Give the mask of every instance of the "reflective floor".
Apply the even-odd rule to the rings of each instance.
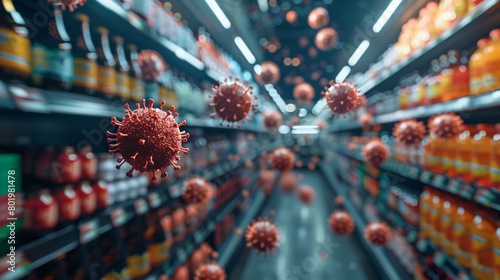
[[[241,252],[228,278],[230,280],[309,280],[338,279],[361,280],[367,279],[374,280],[378,279],[376,270],[365,255],[364,250],[354,236],[345,238],[335,236],[330,232],[327,221],[329,215],[336,207],[333,202],[334,194],[319,171],[300,170],[295,172],[298,177],[301,173],[304,178],[298,181],[302,184],[310,185],[315,189],[316,195],[315,201],[310,205],[303,205],[294,194],[289,194],[277,190],[264,207],[262,216],[270,217],[275,221],[281,232],[280,248],[275,251],[276,256],[263,256],[247,249]],[[275,216],[269,215],[272,210],[276,212]]]

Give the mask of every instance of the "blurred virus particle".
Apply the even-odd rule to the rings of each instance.
[[[364,127],[370,126],[373,122],[373,116],[369,113],[364,113],[358,117],[358,122]]]
[[[293,168],[295,161],[295,156],[293,152],[287,148],[283,147],[280,147],[271,152],[271,160],[270,158],[272,168],[281,172],[287,171]]]
[[[301,150],[300,145],[297,144],[292,147],[293,151],[298,152]]]
[[[304,174],[300,173],[300,175],[299,173],[297,177],[299,180],[303,180],[304,178]]]
[[[202,203],[209,199],[209,195],[213,192],[211,191],[212,187],[211,184],[206,179],[199,177],[194,177],[196,178],[191,178],[185,181],[184,186],[183,197],[182,195],[184,201],[189,204],[197,204]]]
[[[320,162],[320,157],[316,155],[313,155],[311,158],[311,162],[315,163],[316,164]]]
[[[318,53],[317,49],[316,48],[311,46],[310,48],[309,46],[308,53],[309,57],[314,58],[316,58]]]
[[[315,195],[314,189],[311,186],[305,185],[301,186],[300,186],[297,191],[298,199],[299,197],[300,201],[306,204],[309,204],[314,201]]]
[[[213,262],[212,263],[201,265],[195,273],[195,280],[225,280],[227,276],[225,270],[218,265],[217,263]]]
[[[358,97],[357,108],[355,109],[362,108],[366,107],[367,103],[367,100],[365,95],[363,94],[364,95],[359,95]]]
[[[181,266],[177,268],[171,278],[173,280],[189,280],[189,271],[186,265],[181,265]]]
[[[297,85],[296,85],[293,90],[293,97],[297,100],[298,104],[305,105],[310,104],[315,95],[314,89],[311,84],[307,83],[301,83]]]
[[[138,64],[141,68],[142,74],[143,79],[149,82],[153,82],[158,81],[159,76],[167,70],[167,65],[165,61],[161,55],[157,52],[153,50],[146,49],[141,51],[138,56]]]
[[[206,259],[212,258],[216,258],[219,256],[218,252],[213,249],[207,242],[205,242],[200,245],[199,249],[203,252],[205,260]]]
[[[373,139],[369,141],[363,146],[362,150],[362,154],[364,159],[369,166],[375,167],[379,167],[389,156],[389,150],[386,144],[377,138],[378,139]]]
[[[297,13],[293,10],[289,10],[286,14],[285,18],[288,23],[292,24],[296,23],[297,19]]]
[[[313,162],[308,163],[308,167],[307,165],[308,170],[311,170],[312,171],[316,169],[316,164]]]
[[[255,113],[258,112],[254,109],[258,104],[251,103],[258,98],[252,95],[252,86],[248,86],[247,82],[240,83],[240,80],[237,78],[233,81],[227,77],[222,84],[220,81],[218,86],[213,86],[212,88],[214,92],[213,101],[214,102],[209,105],[215,109],[215,113],[211,114],[212,118],[219,117],[222,119],[221,125],[226,121],[228,127],[233,127],[233,123],[238,123],[238,128],[241,126],[240,123],[244,123],[245,120],[250,121],[252,119],[248,116],[251,111]]]
[[[292,120],[292,124],[299,124],[300,122],[300,118],[297,116],[294,117],[290,120]]]
[[[344,211],[335,211],[330,215],[329,219],[329,223],[330,227],[335,234],[342,236],[347,236],[351,234],[354,230],[355,226],[353,218],[346,212]]]
[[[238,228],[235,229],[235,233],[238,237],[239,236],[243,233],[242,229]]]
[[[245,235],[246,243],[247,247],[251,247],[252,248],[259,253],[265,254],[269,252],[272,256],[275,254],[271,251],[275,248],[278,248],[279,237],[279,233],[277,228],[275,224],[266,218],[260,218],[247,227]]]
[[[327,25],[329,21],[329,16],[328,12],[325,8],[319,7],[317,7],[310,12],[308,16],[308,23],[310,27],[314,29],[318,29],[323,27]]]
[[[142,100],[142,109],[138,102],[136,110],[132,111],[127,103],[125,104],[126,114],[121,122],[114,117],[111,118],[111,124],[118,127],[117,133],[107,132],[109,147],[109,153],[122,153],[118,160],[117,170],[126,162],[133,167],[126,173],[128,177],[132,177],[133,170],[136,170],[142,173],[147,171],[153,173],[152,180],[157,179],[153,172],[160,170],[162,179],[168,176],[165,170],[166,166],[173,166],[175,171],[182,169],[177,163],[180,158],[180,153],[188,154],[189,149],[182,147],[182,143],[187,141],[190,135],[184,131],[180,131],[179,127],[185,125],[186,121],[177,123],[175,119],[179,114],[174,113],[175,107],[172,106],[169,111],[163,111],[164,101],[161,102],[160,108],[153,108],[154,100],[149,99],[149,103],[146,107],[146,100]]]
[[[428,125],[430,133],[435,133],[438,138],[449,139],[453,138],[460,134],[463,130],[463,121],[459,115],[452,113],[446,113],[444,114],[436,115],[430,118]]]
[[[384,223],[370,223],[370,224],[366,226],[364,235],[366,240],[371,244],[377,246],[383,246],[387,244],[392,237],[392,233],[389,227]]]
[[[286,192],[293,192],[295,189],[297,185],[297,180],[293,172],[289,171],[286,171],[281,174],[279,182],[280,189]]]
[[[299,46],[303,48],[306,48],[309,44],[309,39],[305,36],[301,36],[299,39]]]
[[[299,160],[297,162],[296,160],[295,166],[298,168],[302,168],[303,166],[303,162]]]
[[[405,120],[397,123],[393,130],[393,134],[396,138],[397,142],[406,147],[419,145],[424,138],[426,133],[426,129],[424,124],[414,119],[408,119],[410,120]]]
[[[349,143],[347,148],[349,149],[347,150],[354,151],[357,149],[357,145],[354,143]]]
[[[242,192],[242,196],[245,198],[249,197],[250,193],[248,190],[243,190]]]
[[[275,111],[267,111],[269,112],[264,112],[262,116],[263,120],[264,128],[267,130],[274,131],[278,130],[278,129],[282,122],[282,116],[279,112]]]
[[[267,196],[271,195],[273,190],[274,186],[270,184],[266,185],[263,185],[261,186],[262,190],[266,196]]]
[[[246,160],[245,163],[245,167],[250,168],[254,167],[253,166],[253,161],[251,160]]]
[[[346,83],[336,83],[331,81],[329,87],[325,87],[325,91],[321,93],[324,95],[328,105],[334,115],[344,115],[356,109],[358,105],[358,91],[353,85]]]
[[[327,51],[331,50],[336,47],[336,46],[338,42],[338,36],[336,31],[332,28],[323,28],[316,34],[315,39],[315,44],[317,48],[323,51]]]
[[[335,204],[339,206],[343,206],[344,204],[344,198],[342,196],[338,195],[336,197],[335,195],[334,202]]]
[[[54,5],[61,5],[61,9],[64,10],[68,9],[69,10],[72,12],[78,8],[79,7],[83,6],[86,2],[88,0],[48,0],[48,2],[53,4]]]
[[[274,184],[276,180],[275,172],[272,170],[261,170],[259,175],[258,182],[259,185],[274,185]]]
[[[260,64],[261,68],[261,71],[259,75],[257,75],[256,79],[261,85],[270,84],[275,84],[279,81],[280,77],[280,70],[279,66],[275,63],[271,61],[266,61]]]
[[[190,205],[186,206],[185,210],[186,216],[185,214],[186,225],[190,231],[192,230],[194,231],[197,226],[198,218],[199,213],[200,215],[200,211],[198,207],[194,205]]]

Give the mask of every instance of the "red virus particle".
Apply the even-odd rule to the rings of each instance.
[[[296,12],[292,10],[289,10],[286,14],[286,16],[285,17],[288,23],[292,24],[296,23],[297,19],[297,17],[298,17]]]
[[[334,198],[334,203],[339,206],[342,206],[344,203],[344,198],[342,196],[338,195]]]
[[[242,229],[238,228],[235,230],[235,234],[238,236],[239,236],[243,233]]]
[[[392,237],[392,233],[389,227],[384,223],[372,223],[368,225],[367,225],[365,229],[365,233],[364,235],[366,240],[371,244],[377,246],[383,246],[387,244]]]
[[[71,11],[72,12],[78,8],[79,7],[83,6],[86,2],[88,0],[48,0],[48,2],[53,4],[54,5],[61,5],[62,10],[66,10],[67,9]]]
[[[329,28],[324,28],[322,29],[316,34],[315,39],[315,44],[317,48],[323,51],[327,51],[331,50],[336,47],[336,46],[338,42],[338,35],[335,29],[328,27]]]
[[[409,119],[404,121],[398,122],[395,126],[393,130],[393,134],[396,138],[398,143],[399,143],[406,147],[411,146],[419,145],[424,138],[426,133],[426,129],[424,124],[413,119]]]
[[[314,29],[318,29],[323,27],[327,25],[329,21],[329,16],[328,12],[325,8],[319,7],[314,9],[309,13],[308,18],[308,23],[310,27]]]
[[[138,58],[138,63],[142,71],[142,77],[147,81],[152,82],[157,81],[159,77],[162,73],[166,71],[167,65],[165,61],[161,55],[157,52],[153,50],[147,50],[143,50],[139,53]]]
[[[389,156],[389,150],[386,144],[379,139],[371,140],[363,146],[362,153],[363,157],[367,164],[373,167],[379,167]]]
[[[300,147],[300,146],[296,144],[297,145],[294,145],[292,149],[294,150],[292,151],[299,152],[301,148]]]
[[[271,221],[266,218],[260,218],[247,227],[245,235],[246,243],[247,247],[251,247],[257,252],[265,254],[269,252],[271,255],[275,255],[272,251],[274,248],[278,248],[279,237],[279,233],[277,228],[275,224]]]
[[[347,236],[351,234],[354,230],[355,227],[354,222],[352,218],[347,212],[343,211],[335,211],[330,215],[329,219],[329,223],[330,227],[335,234],[342,236]]]
[[[307,169],[312,171],[316,169],[316,164],[314,162],[310,162],[309,164],[308,162],[308,166]]]
[[[246,120],[251,122],[251,118],[247,115],[252,111],[256,113],[254,109],[257,105],[252,103],[257,97],[252,95],[252,86],[248,86],[248,82],[240,83],[239,79],[237,78],[233,81],[227,77],[222,84],[220,81],[218,86],[213,86],[212,88],[214,92],[213,101],[210,105],[216,111],[211,115],[213,119],[218,116],[222,119],[221,125],[226,121],[228,127],[232,127],[234,123],[238,123],[238,127]]]
[[[309,44],[309,39],[305,36],[301,36],[299,39],[299,46],[303,48],[306,48]]]
[[[263,120],[264,128],[271,131],[274,131],[278,129],[282,122],[282,115],[276,111],[270,111],[269,112],[265,112],[262,116]]]
[[[295,164],[297,168],[302,168],[303,166],[303,162],[299,160],[298,161],[297,160]]]
[[[212,185],[206,179],[199,177],[195,178],[191,178],[185,181],[184,187],[183,198],[184,201],[189,204],[197,204],[202,203],[208,199],[211,192]]]
[[[365,113],[358,117],[358,122],[364,127],[370,126],[373,122],[373,117],[372,115],[368,113]]]
[[[169,111],[163,111],[164,101],[162,101],[159,109],[153,108],[154,100],[149,99],[149,103],[146,107],[146,100],[142,100],[142,109],[138,102],[136,110],[132,111],[127,103],[125,104],[126,114],[121,122],[114,117],[111,118],[111,124],[118,127],[117,133],[113,133],[107,130],[108,141],[111,154],[120,152],[122,156],[118,158],[117,170],[126,162],[133,167],[126,173],[128,177],[132,177],[133,170],[136,170],[142,173],[147,171],[153,173],[152,180],[156,180],[155,171],[160,170],[162,179],[168,176],[165,170],[166,166],[173,166],[175,171],[182,169],[177,163],[180,158],[180,153],[188,154],[189,149],[182,147],[182,143],[187,141],[190,135],[184,131],[180,131],[179,127],[186,125],[186,120],[178,123],[174,120],[179,114],[174,113],[175,107],[172,106]]]
[[[245,167],[250,168],[254,167],[253,166],[253,161],[251,160],[246,160],[245,163]]]
[[[428,123],[429,130],[431,133],[435,133],[437,137],[446,139],[450,139],[455,137],[460,134],[463,130],[463,121],[460,116],[453,113],[445,113],[447,114],[442,114],[431,117]]]
[[[314,201],[315,195],[314,189],[310,186],[305,185],[300,187],[299,188],[297,192],[298,197],[302,202],[306,204],[309,204]]]
[[[281,174],[279,183],[280,189],[286,192],[293,192],[295,189],[297,185],[297,180],[293,172],[289,171],[285,172],[284,172]]]
[[[261,74],[257,76],[257,80],[261,85],[270,84],[275,84],[279,81],[280,77],[280,69],[277,64],[271,61],[266,61],[261,64],[260,63],[261,69]]]
[[[356,109],[358,105],[358,91],[353,85],[346,83],[334,83],[332,80],[330,83],[330,87],[325,87],[325,91],[321,92],[324,95],[328,105],[331,110],[333,115],[344,115]]]
[[[349,143],[348,146],[348,150],[353,151],[355,151],[357,149],[357,145],[354,143]]]
[[[290,150],[284,147],[282,147],[275,149],[271,154],[271,166],[272,168],[281,172],[287,171],[293,168],[295,161],[295,157],[294,153]]]
[[[310,104],[315,95],[314,88],[308,83],[301,83],[297,85],[296,85],[293,90],[293,97],[297,100],[298,104]]]
[[[319,163],[320,159],[319,156],[315,155],[311,157],[311,162],[316,163],[316,164]]]
[[[195,273],[195,280],[225,280],[227,276],[225,270],[218,265],[217,263],[213,262],[212,263],[201,265]]]

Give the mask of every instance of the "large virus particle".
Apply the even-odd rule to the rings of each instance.
[[[331,50],[336,47],[336,46],[338,42],[338,36],[336,31],[332,28],[328,27],[329,28],[324,28],[319,31],[318,32],[315,37],[315,44],[317,48],[323,51],[327,51]]]
[[[379,138],[371,140],[363,146],[362,150],[362,154],[364,159],[367,163],[369,165],[373,167],[378,167],[388,158],[389,154],[389,150],[386,144],[381,141]]]
[[[273,254],[272,250],[279,247],[279,233],[277,228],[275,224],[266,218],[260,218],[247,227],[246,231],[245,236],[247,247],[251,247],[257,252],[265,254],[269,252],[272,256]]]
[[[297,192],[298,197],[302,202],[306,204],[309,204],[314,201],[315,195],[314,189],[310,186],[305,185],[300,187],[299,188]]]
[[[290,150],[284,147],[282,147],[275,149],[271,154],[271,166],[272,168],[281,172],[287,171],[293,168],[295,161],[295,157],[294,153]]]
[[[308,23],[310,27],[314,29],[318,29],[323,27],[327,25],[329,21],[329,16],[328,12],[325,8],[321,7],[319,7],[314,9],[309,13],[308,18]]]
[[[365,233],[364,235],[366,240],[371,244],[377,246],[383,246],[387,244],[388,242],[392,237],[392,233],[390,229],[386,224],[382,223],[372,223],[368,225],[367,225],[365,229]]]
[[[275,111],[269,111],[264,113],[263,112],[262,118],[263,116],[263,122],[265,129],[272,131],[274,131],[278,129],[282,122],[282,116],[279,112]]]
[[[329,87],[325,87],[325,89],[322,93],[325,97],[327,104],[331,110],[333,115],[344,115],[356,109],[358,105],[358,91],[353,85],[346,83],[336,83],[331,81]]]
[[[279,184],[280,189],[286,192],[292,192],[294,191],[296,186],[297,186],[297,180],[293,172],[289,171],[285,171],[287,172],[283,172],[280,177]]]
[[[413,119],[408,119],[410,120],[405,120],[397,123],[393,130],[393,134],[396,138],[397,142],[406,147],[413,146],[420,144],[424,138],[426,133],[426,129],[424,124]]]
[[[447,114],[442,114],[431,117],[428,123],[429,130],[431,133],[435,133],[438,138],[450,139],[455,137],[461,133],[463,129],[463,121],[460,116],[453,113],[445,113]]]
[[[330,227],[335,234],[342,236],[347,236],[351,234],[354,230],[355,227],[353,219],[347,212],[343,211],[335,211],[330,215],[329,219],[329,223]]]
[[[261,73],[257,77],[258,82],[263,85],[268,84],[275,84],[279,81],[280,77],[280,69],[277,64],[271,61],[266,61],[261,64],[260,63],[261,69]]]
[[[183,198],[184,201],[189,204],[197,204],[205,202],[210,196],[212,187],[210,183],[206,179],[199,177],[194,177],[196,178],[191,178],[185,181],[184,187]]]
[[[370,126],[373,122],[373,117],[372,115],[368,113],[364,113],[358,117],[358,121],[363,127]]]
[[[61,5],[61,9],[64,10],[68,9],[69,10],[72,12],[78,8],[79,7],[83,6],[86,2],[88,0],[48,0],[48,2],[53,4],[54,5]]]
[[[227,276],[225,270],[218,265],[217,263],[213,262],[212,263],[201,265],[195,273],[195,280],[225,280]]]
[[[251,122],[251,118],[247,115],[252,111],[256,113],[254,109],[258,104],[251,103],[258,97],[252,95],[252,86],[248,86],[248,82],[241,83],[237,77],[234,81],[230,79],[226,78],[222,84],[220,81],[218,86],[213,86],[212,88],[214,92],[213,101],[214,102],[209,105],[215,109],[215,111],[211,116],[214,118],[218,116],[222,119],[221,125],[226,121],[228,127],[232,127],[234,123],[238,123],[238,127],[246,120]]]
[[[139,53],[137,62],[140,67],[142,71],[142,76],[144,80],[151,82],[157,81],[159,77],[162,73],[166,71],[167,65],[165,61],[161,55],[157,52],[153,50],[147,50],[143,50]]]
[[[174,113],[175,107],[172,106],[170,110],[166,112],[162,110],[166,102],[162,101],[160,108],[153,108],[154,100],[150,99],[146,107],[146,101],[142,100],[142,109],[138,102],[136,110],[132,111],[127,103],[125,104],[126,114],[121,122],[114,117],[111,118],[111,124],[118,127],[116,134],[107,130],[108,141],[110,149],[109,153],[121,153],[121,157],[118,158],[118,169],[126,162],[133,167],[126,173],[128,177],[132,177],[133,170],[136,170],[142,173],[147,171],[153,173],[152,179],[156,181],[155,171],[160,171],[162,179],[168,176],[165,170],[166,166],[173,166],[175,171],[182,169],[177,163],[180,158],[180,153],[188,154],[189,149],[182,147],[182,143],[187,141],[190,134],[180,130],[179,127],[186,124],[185,120],[178,124],[175,119],[179,114]]]
[[[301,83],[297,85],[296,85],[293,90],[293,96],[298,102],[298,104],[310,104],[315,95],[314,90],[314,88],[308,83]]]

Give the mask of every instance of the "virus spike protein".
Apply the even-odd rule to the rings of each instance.
[[[279,243],[279,233],[276,225],[266,218],[260,218],[248,226],[245,235],[246,243],[247,247],[251,247],[257,252],[265,254],[270,252],[271,256],[275,254],[271,251],[275,248],[279,248],[278,241]]]
[[[422,122],[418,122],[414,119],[410,119],[403,121],[399,122],[394,126],[393,134],[396,138],[398,143],[399,143],[406,147],[413,146],[420,144],[424,138],[426,133],[426,129],[425,126]]]
[[[357,109],[359,105],[358,102],[358,90],[353,85],[346,83],[336,83],[332,81],[330,83],[330,87],[325,87],[325,90],[321,93],[324,95],[328,105],[332,112],[332,115],[344,115],[348,113]]]
[[[180,131],[179,127],[186,125],[186,120],[178,123],[174,119],[179,115],[174,112],[175,108],[173,105],[170,110],[166,112],[162,110],[166,102],[162,101],[160,108],[153,108],[154,100],[150,98],[147,106],[146,102],[143,98],[142,103],[142,109],[138,102],[136,110],[132,111],[127,103],[125,104],[126,114],[121,122],[114,117],[111,118],[111,124],[118,127],[117,133],[107,132],[109,147],[109,154],[121,152],[121,156],[117,160],[119,164],[116,166],[118,170],[124,162],[128,162],[132,167],[127,173],[127,177],[131,177],[134,170],[153,173],[152,179],[156,181],[155,171],[160,170],[162,178],[169,176],[164,169],[171,164],[176,171],[182,169],[177,163],[180,158],[180,153],[188,154],[189,149],[182,147],[182,143],[187,141],[190,135],[184,131]]]

